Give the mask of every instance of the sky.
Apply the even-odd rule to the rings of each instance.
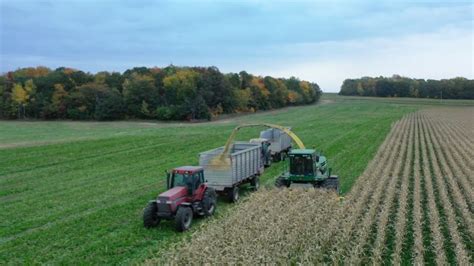
[[[216,66],[223,72],[239,72],[243,70],[256,75],[282,77],[292,76],[318,83],[325,92],[337,92],[345,78],[399,74],[407,77],[440,79],[461,76],[474,79],[474,4],[468,1],[317,1],[197,0],[154,1],[68,0],[37,1],[27,0],[0,0],[0,73],[27,66],[70,67],[94,73],[100,71],[122,71],[136,66],[161,67],[171,64],[179,66]]]

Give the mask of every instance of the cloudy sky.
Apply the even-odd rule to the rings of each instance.
[[[57,0],[49,1],[15,0],[0,0],[1,5],[0,28],[0,73],[21,67],[43,65],[53,68],[66,66],[92,72],[104,70],[121,71],[136,66],[165,66],[171,63],[175,65],[204,66],[213,65],[225,72],[237,72],[244,69],[253,74],[283,77],[293,76],[316,82],[326,91],[338,91],[344,78],[399,74],[411,77],[440,79],[460,76],[474,78],[474,5],[469,1],[277,1],[216,0],[166,1]]]

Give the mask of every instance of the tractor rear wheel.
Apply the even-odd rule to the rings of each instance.
[[[259,188],[260,187],[259,178],[260,177],[256,176],[251,180],[251,185],[256,192]]]
[[[238,201],[240,196],[239,195],[239,187],[237,186],[233,186],[235,187],[231,188],[227,191],[227,195],[229,202],[230,202],[234,203]]]
[[[147,206],[145,208],[143,213],[143,217],[144,227],[149,228],[155,227],[160,223],[160,219],[158,216],[158,210],[157,203],[155,202],[149,202]]]
[[[216,207],[216,194],[215,190],[211,188],[207,188],[204,195],[203,200],[203,206],[204,216],[211,216],[214,214]]]
[[[338,176],[331,175],[331,176],[329,177],[322,183],[322,187],[326,189],[333,190],[337,193],[339,194],[339,181]]]
[[[175,219],[175,227],[178,232],[181,232],[185,231],[189,229],[191,225],[193,217],[193,212],[190,207],[179,206],[178,209]]]

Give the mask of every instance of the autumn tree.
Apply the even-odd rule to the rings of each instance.
[[[118,90],[114,88],[105,87],[105,90],[101,91],[98,95],[96,99],[96,104],[94,112],[94,119],[99,120],[116,120],[124,118],[126,109],[124,103],[122,96]]]
[[[134,73],[128,78],[124,80],[123,87],[123,95],[125,104],[127,108],[127,112],[130,116],[140,118],[152,118],[155,109],[157,108],[159,100],[159,92],[155,85],[154,80],[151,76]],[[142,112],[143,103],[145,102],[150,113],[150,115],[147,115]]]
[[[300,104],[311,103],[318,100],[321,92],[317,84],[304,81],[294,78],[287,79],[255,76],[246,72],[222,74],[217,67],[180,67],[172,65],[162,68],[135,67],[122,73],[102,71],[94,74],[67,67],[60,67],[53,70],[44,67],[22,68],[0,76],[0,118],[75,119],[88,119],[105,120],[125,118],[135,118],[173,120],[183,120],[210,119],[223,113],[245,112],[278,108],[291,104]],[[461,97],[462,92],[455,88],[470,83],[463,80],[457,80],[443,83],[446,93]],[[421,95],[432,93],[426,84],[430,82],[419,82],[414,88],[410,83],[409,92],[415,91]],[[397,77],[397,81],[405,81],[404,77]]]
[[[105,84],[89,83],[76,88],[66,97],[67,113],[68,118],[82,120],[87,119],[110,120],[123,118],[124,114],[123,101],[121,96],[118,90],[109,88]]]
[[[68,92],[66,92],[63,85],[61,84],[55,84],[54,87],[54,91],[52,95],[51,103],[48,110],[47,109],[48,113],[44,115],[50,118],[66,118],[66,97],[68,96]]]
[[[14,78],[16,82],[20,82],[23,83],[27,80],[45,76],[52,72],[49,68],[41,66],[37,66],[39,67],[33,67],[21,68],[13,72],[13,78]]]
[[[287,89],[285,84],[281,80],[272,78],[268,76],[264,78],[264,84],[270,93],[269,96],[269,103],[272,108],[280,108],[286,105],[287,103],[288,93],[288,89]]]
[[[302,102],[303,100],[302,96],[299,93],[295,91],[290,90],[288,94],[287,102],[292,105],[296,105]]]
[[[429,98],[466,99],[474,99],[474,80],[470,80],[465,78],[459,78],[436,80],[413,79],[394,74],[392,77],[364,77],[360,79],[346,79],[341,87],[339,94],[344,95],[374,96],[383,97],[406,97]]]
[[[173,105],[177,106],[175,117],[179,119],[187,119],[189,120],[203,118],[210,118],[210,113],[202,95],[199,95],[197,86],[199,74],[191,69],[183,69],[163,79],[163,84],[165,92],[166,103],[174,103]]]
[[[15,84],[12,90],[11,98],[16,107],[18,111],[18,118],[25,118],[25,107],[27,104],[29,99],[30,93],[34,90],[34,86],[31,81],[24,85],[26,86],[24,88],[21,83],[19,83]]]
[[[341,95],[359,95],[357,89],[358,84],[356,80],[352,79],[345,79],[342,84],[341,89],[339,93]]]
[[[239,74],[241,83],[241,89],[245,89],[250,87],[250,84],[253,78],[253,76],[245,71],[241,71]]]
[[[230,80],[220,72],[217,68],[213,67],[208,67],[210,68],[201,69],[197,80],[198,92],[203,98],[207,106],[212,109],[214,113],[218,114],[222,112],[227,113],[233,112],[236,106],[235,96],[234,93],[235,91]]]
[[[8,85],[9,82],[7,77],[5,76],[0,76],[0,119],[7,119],[12,117],[12,107],[11,90]],[[13,113],[17,114],[16,113],[16,109]]]
[[[300,81],[299,87],[302,94],[304,103],[307,104],[312,103],[315,101],[316,97],[316,93],[314,90],[314,89],[311,84],[307,81]]]
[[[253,77],[250,83],[251,98],[250,103],[252,108],[256,110],[266,110],[271,108],[271,106],[268,100],[269,98],[270,92],[265,86],[263,79],[260,77]]]
[[[311,84],[313,96],[312,103],[318,102],[320,100],[320,96],[321,98],[323,92],[322,91],[318,84],[314,82],[313,82],[309,84]]]
[[[117,72],[113,72],[105,77],[105,84],[110,88],[118,90],[120,92],[122,92],[123,88],[122,86],[124,81],[124,77],[119,73]]]

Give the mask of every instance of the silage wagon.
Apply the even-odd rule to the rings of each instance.
[[[267,139],[270,144],[269,148],[271,153],[271,155],[274,161],[279,161],[285,156],[286,156],[291,149],[292,138],[282,130],[278,128],[269,128],[260,132],[260,138]],[[291,127],[286,129],[291,130]]]
[[[263,173],[264,169],[261,153],[262,146],[258,144],[254,144],[246,142],[235,142],[228,153],[223,153],[225,147],[221,147],[200,153],[199,156],[199,165],[203,167],[205,174],[208,186],[214,189],[217,193],[226,195],[229,201],[234,202],[239,199],[239,188],[242,184],[249,183],[254,189],[258,189],[259,185],[259,176]],[[215,164],[216,160],[219,160],[219,156],[225,156],[220,164]]]

